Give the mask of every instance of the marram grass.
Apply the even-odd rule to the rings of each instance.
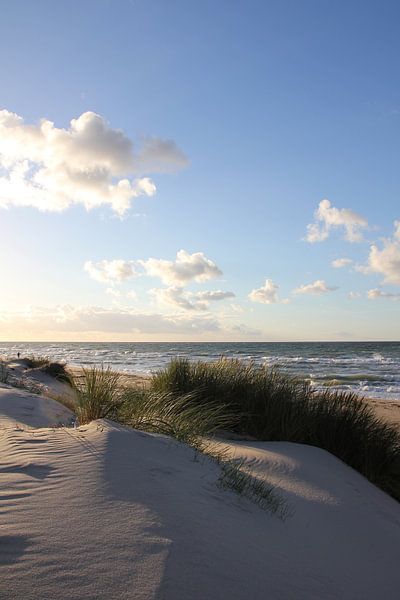
[[[180,396],[170,392],[166,393],[128,387],[123,388],[120,374],[109,369],[83,369],[82,375],[73,377],[72,384],[76,397],[76,411],[80,425],[92,420],[108,416],[124,424],[140,430],[168,435],[191,446],[195,451],[218,463],[221,470],[217,484],[222,488],[229,489],[247,498],[280,518],[285,518],[287,514],[286,504],[271,485],[257,479],[247,472],[243,465],[232,459],[227,451],[215,445],[209,436],[218,430],[232,428],[236,420],[235,416],[222,402],[202,401],[195,392],[184,394]]]
[[[75,411],[80,424],[85,424],[93,420],[107,417],[120,406],[122,393],[121,386],[121,375],[117,372],[110,369],[93,367],[82,369],[82,374],[71,377],[71,385],[74,391],[76,400],[76,406]]]
[[[154,391],[178,395],[195,393],[199,402],[221,403],[237,418],[233,427],[236,432],[252,436],[259,440],[296,442],[313,445],[327,450],[360,472],[371,481],[400,501],[400,435],[397,428],[380,420],[366,401],[354,394],[333,391],[315,392],[304,382],[270,369],[237,360],[221,359],[213,363],[191,362],[186,359],[175,359],[166,368],[153,375],[151,387]]]

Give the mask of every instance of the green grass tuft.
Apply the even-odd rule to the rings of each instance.
[[[232,426],[234,419],[225,406],[220,404],[200,401],[196,393],[186,394],[178,397],[174,394],[153,392],[143,389],[126,389],[122,395],[122,402],[117,414],[118,420],[138,429],[165,434],[190,444],[194,443],[197,439],[210,434],[216,430]]]
[[[400,501],[400,435],[396,428],[380,420],[366,401],[354,394],[327,390],[321,393],[313,391],[307,383],[274,370],[237,360],[222,359],[212,363],[190,362],[186,359],[174,359],[168,367],[153,376],[150,388],[154,391],[176,395],[195,393],[199,402],[221,403],[236,416],[236,423],[233,428],[236,432],[252,436],[260,440],[275,441],[288,441],[313,445],[327,450],[363,474],[371,481]]]
[[[259,505],[263,509],[277,515],[280,519],[284,520],[289,516],[290,512],[286,503],[282,497],[276,493],[274,486],[254,476],[246,468],[244,460],[231,459],[221,463],[221,473],[218,482],[219,487],[226,489],[230,489],[240,495],[245,497]]]
[[[113,414],[122,403],[122,392],[120,384],[121,380],[121,376],[118,372],[108,369],[92,367],[92,368],[82,368],[82,374],[71,377],[71,385],[75,393],[76,399],[76,406],[75,411],[80,424],[85,424],[93,420],[104,418]]]

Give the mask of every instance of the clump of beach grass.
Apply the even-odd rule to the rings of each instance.
[[[179,395],[169,392],[157,392],[141,387],[136,388],[124,385],[123,375],[111,369],[94,367],[87,369],[83,368],[80,374],[71,376],[71,383],[76,399],[75,403],[66,403],[64,399],[56,398],[75,410],[80,426],[93,420],[108,417],[136,429],[148,432],[167,435],[192,447],[196,457],[201,455],[205,458],[217,463],[221,470],[217,485],[223,488],[228,488],[258,504],[262,508],[282,518],[286,515],[285,503],[270,485],[252,476],[239,461],[232,459],[228,449],[215,442],[212,436],[217,430],[231,429],[238,418],[222,402],[203,401],[196,392]]]
[[[34,368],[42,368],[48,366],[51,362],[50,358],[46,356],[39,356],[32,354],[30,356],[24,357],[20,359],[23,364],[29,369]]]
[[[71,376],[69,372],[65,363],[57,362],[52,361],[48,356],[42,356],[30,355],[30,356],[22,358],[21,361],[28,369],[38,369],[42,372],[58,380],[66,383],[71,384]]]
[[[313,445],[327,450],[360,472],[371,481],[400,501],[400,435],[396,428],[378,418],[365,400],[353,394],[333,391],[316,392],[305,382],[272,369],[237,360],[223,359],[210,363],[202,362],[191,362],[186,359],[175,359],[164,369],[153,376],[151,386],[154,391],[179,395],[195,392],[200,402],[221,402],[237,417],[233,431],[267,441],[287,441]]]
[[[76,402],[75,411],[80,424],[85,424],[93,420],[104,418],[115,412],[122,403],[121,374],[111,369],[102,367],[93,367],[89,368],[83,368],[81,372],[78,376],[71,376],[71,385],[75,394]]]
[[[50,376],[62,382],[66,383],[71,384],[71,375],[67,369],[66,364],[58,362],[50,362],[42,367],[41,366],[41,371]]]
[[[125,389],[121,397],[122,402],[117,414],[118,420],[137,429],[169,435],[181,441],[191,444],[201,437],[209,435],[218,429],[231,427],[234,421],[234,417],[223,404],[214,402],[205,402],[200,400],[195,392],[177,396],[172,393],[152,392],[145,389],[131,389]]]
[[[276,492],[274,486],[265,481],[254,476],[246,467],[245,460],[241,459],[230,459],[221,461],[221,473],[218,480],[218,486],[224,489],[229,489],[259,505],[262,509],[272,513],[284,520],[289,516],[290,512],[285,500]]]

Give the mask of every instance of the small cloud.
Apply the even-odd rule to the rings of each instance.
[[[180,250],[177,254],[176,260],[172,261],[152,258],[145,260],[138,261],[145,271],[147,275],[160,278],[166,284],[172,286],[182,286],[192,281],[201,282],[221,277],[223,273],[213,261],[209,259],[201,252],[190,254],[184,250]]]
[[[351,300],[355,300],[361,297],[361,293],[359,292],[355,292],[351,291],[350,293],[349,291],[348,298]]]
[[[248,295],[249,299],[253,302],[265,304],[274,304],[278,303],[282,304],[286,304],[290,301],[287,299],[280,299],[278,293],[279,285],[275,284],[271,279],[266,279],[265,284],[257,289],[253,289]]]
[[[353,260],[348,258],[339,258],[332,261],[331,264],[334,268],[342,268],[350,265],[353,264]]]
[[[152,289],[148,292],[154,296],[159,303],[164,304],[171,305],[177,308],[189,311],[206,311],[209,305],[205,302],[192,302],[184,292],[183,287],[174,286],[166,288],[158,288]]]
[[[385,292],[377,288],[368,291],[367,294],[368,299],[373,300],[379,299],[383,299],[400,300],[400,293],[391,293]]]
[[[304,284],[293,290],[293,293],[297,294],[314,295],[319,295],[334,291],[339,288],[335,286],[329,286],[322,280],[316,280],[315,282],[308,284]]]
[[[84,269],[89,275],[93,279],[102,283],[118,283],[136,276],[138,276],[133,261],[117,260],[104,260],[96,263],[91,261],[86,261],[84,265]]]
[[[235,324],[231,326],[231,331],[235,334],[249,336],[258,336],[262,334],[262,331],[258,329],[253,328],[243,324]]]
[[[130,299],[131,300],[137,300],[137,293],[133,290],[130,291],[126,293],[126,298]]]
[[[324,199],[319,203],[318,208],[314,213],[315,221],[307,226],[307,232],[306,241],[311,243],[320,242],[328,238],[332,229],[339,228],[344,228],[345,232],[345,239],[351,242],[358,242],[363,240],[362,229],[368,228],[368,221],[362,216],[347,208],[339,209],[331,205],[330,200]]]
[[[226,299],[235,297],[234,293],[230,291],[224,291],[219,290],[215,291],[205,291],[199,292],[193,295],[199,300],[209,302],[218,301]]]
[[[190,292],[185,292],[183,288],[178,286],[172,286],[167,288],[159,288],[150,290],[150,292],[160,303],[172,305],[178,308],[191,311],[204,311],[208,310],[210,302],[220,301],[234,296],[233,292],[213,291],[207,291],[194,293]]]

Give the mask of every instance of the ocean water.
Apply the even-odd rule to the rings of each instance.
[[[306,379],[315,387],[321,389],[331,388],[350,391],[369,397],[400,401],[400,342],[336,342],[238,343],[37,343],[0,342],[0,355],[13,356],[20,352],[22,356],[31,354],[42,355],[77,366],[100,365],[110,366],[120,371],[149,374],[165,366],[174,357],[186,357],[192,360],[212,361],[222,356],[244,360],[252,360],[257,364],[277,367],[283,371]]]

